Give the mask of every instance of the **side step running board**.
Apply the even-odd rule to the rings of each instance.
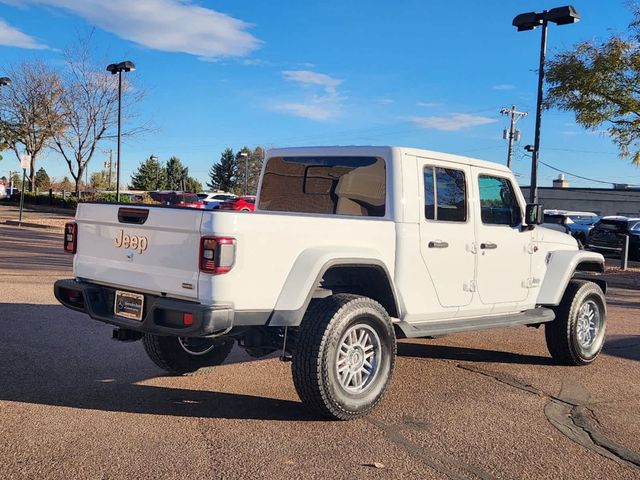
[[[409,323],[402,321],[395,324],[400,328],[407,338],[414,338],[438,335],[485,329],[506,327],[519,325],[534,324],[538,324],[552,321],[556,317],[552,309],[540,307],[515,314],[488,316],[480,317],[416,323]]]

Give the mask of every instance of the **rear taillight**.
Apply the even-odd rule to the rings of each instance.
[[[74,222],[70,222],[65,224],[64,235],[64,248],[65,252],[75,254],[77,249],[77,224]]]
[[[202,237],[200,245],[200,271],[205,273],[216,274],[221,274],[229,272],[233,267],[235,260],[235,254],[236,242],[234,238],[226,237]]]

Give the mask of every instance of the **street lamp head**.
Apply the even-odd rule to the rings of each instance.
[[[135,71],[136,68],[134,63],[130,61],[124,61],[118,64],[118,68],[123,72],[128,72]]]
[[[0,77],[0,86],[7,86],[11,85],[12,82],[10,78],[6,77]]]
[[[517,15],[513,20],[512,25],[516,27],[518,31],[524,31],[531,30],[543,24],[543,15],[535,12],[528,12]]]
[[[563,25],[575,23],[580,20],[580,16],[578,12],[575,7],[571,6],[565,6],[561,7],[554,8],[548,11],[546,15],[547,20],[554,23],[558,25]]]
[[[106,69],[106,70],[112,74],[115,74],[125,72],[130,72],[135,70],[135,64],[130,61],[122,61],[124,62],[109,64]]]
[[[246,158],[248,157],[248,153],[244,152],[240,152],[239,155],[241,157]]]
[[[540,13],[536,12],[529,12],[517,15],[513,20],[512,25],[516,27],[518,31],[525,31],[534,29],[537,27],[542,25],[545,20],[559,25],[563,25],[575,23],[581,18],[575,7],[571,6],[563,6],[544,11]]]

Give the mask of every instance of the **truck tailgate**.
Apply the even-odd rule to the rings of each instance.
[[[200,228],[203,212],[193,209],[179,209],[152,207],[141,205],[130,206],[80,203],[77,210],[78,242],[74,263],[74,271],[77,278],[95,281],[136,291],[160,294],[164,293],[171,297],[198,299],[198,281],[199,269],[198,260],[200,244]],[[134,223],[140,218],[148,212],[143,224]],[[127,209],[134,210],[133,215],[127,215]],[[141,214],[136,216],[135,210]]]

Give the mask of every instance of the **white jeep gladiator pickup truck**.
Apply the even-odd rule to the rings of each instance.
[[[80,203],[75,222],[65,226],[65,250],[74,254],[74,278],[55,282],[55,294],[61,304],[115,326],[114,338],[125,341],[142,339],[148,356],[161,368],[180,374],[222,363],[235,343],[257,358],[282,349],[282,358],[291,359],[294,385],[303,402],[319,413],[339,420],[366,415],[379,403],[391,379],[395,361],[396,338],[424,337],[496,327],[545,324],[546,343],[551,356],[561,364],[581,365],[593,362],[603,346],[607,314],[604,293],[607,285],[594,274],[603,270],[603,256],[579,249],[574,238],[539,226],[543,219],[541,206],[526,204],[511,172],[502,165],[437,152],[395,147],[321,147],[277,149],[267,152],[254,214],[141,205]]]

